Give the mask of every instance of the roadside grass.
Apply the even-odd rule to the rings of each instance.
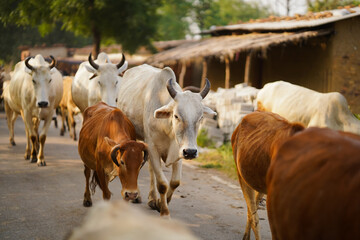
[[[237,180],[237,176],[235,164],[232,151],[231,143],[228,142],[215,149],[215,144],[210,140],[212,139],[207,138],[206,131],[201,131],[198,135],[198,144],[200,147],[209,148],[209,151],[204,152],[200,154],[196,161],[200,163],[202,168],[210,169],[210,168],[219,170],[223,172],[232,179]]]

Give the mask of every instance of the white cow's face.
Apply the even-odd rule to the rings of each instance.
[[[52,83],[51,69],[48,67],[42,66],[40,67],[34,67],[28,72],[31,74],[32,78],[32,83],[34,87],[36,100],[36,106],[42,108],[50,107],[49,106],[50,103],[49,98],[49,94],[50,86]]]
[[[86,65],[87,72],[88,71],[94,75],[88,80],[96,82],[92,85],[99,91],[94,91],[98,94],[97,98],[109,105],[116,107],[117,98],[116,98],[118,87],[122,79],[120,76],[121,73],[126,70],[127,66],[127,62],[123,63],[123,65],[118,68],[118,66],[114,64],[108,62],[103,64]]]
[[[179,158],[192,159],[198,157],[197,144],[197,134],[200,122],[202,119],[204,113],[211,114],[216,114],[211,109],[207,107],[202,104],[202,96],[198,93],[193,93],[189,91],[183,92],[177,92],[175,98],[168,104],[160,108],[155,111],[155,118],[170,118],[171,120],[172,126],[176,141],[179,147]]]

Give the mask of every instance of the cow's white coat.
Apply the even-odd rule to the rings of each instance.
[[[127,116],[131,120],[135,127],[137,137],[147,143],[149,148],[151,185],[149,196],[149,205],[154,208],[155,206],[160,209],[160,215],[169,215],[167,201],[170,201],[173,192],[180,183],[181,169],[181,159],[184,158],[183,150],[190,149],[197,150],[196,140],[198,127],[204,113],[215,114],[212,110],[206,107],[201,103],[202,99],[199,93],[193,93],[189,91],[183,92],[179,85],[175,82],[176,78],[174,72],[169,68],[159,69],[145,64],[130,69],[124,74],[123,81],[119,88],[117,105]],[[161,168],[161,159],[165,162],[166,166],[172,165],[172,175],[169,189],[167,180]],[[173,79],[173,87],[178,92],[173,100],[169,93],[166,84],[169,79]],[[157,194],[155,188],[155,177],[160,196],[160,202],[157,198]]]
[[[306,126],[327,127],[332,129],[350,132],[360,134],[360,121],[356,119],[349,109],[348,104],[344,96],[337,92],[321,93],[296,85],[282,81],[279,81],[267,84],[259,91],[257,96],[258,106],[264,110],[276,113],[282,116],[291,122],[301,122]]]

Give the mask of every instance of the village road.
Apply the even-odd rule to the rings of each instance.
[[[68,131],[63,138],[59,136],[59,129],[52,124],[49,130],[45,146],[46,167],[40,167],[27,161],[23,157],[25,150],[25,138],[24,125],[20,116],[16,122],[15,129],[15,136],[16,146],[10,146],[8,138],[8,131],[4,113],[0,112],[0,239],[14,239],[19,240],[32,239],[36,240],[63,239],[75,227],[79,225],[89,209],[82,206],[85,179],[83,173],[83,165],[77,150],[77,143],[69,138]],[[221,240],[232,239],[241,239],[244,232],[246,221],[246,205],[238,184],[213,170],[207,170],[197,167],[191,160],[184,163],[181,186],[176,190],[169,206],[172,219],[184,222],[193,233],[202,239],[217,239]],[[149,187],[149,178],[146,164],[142,170],[138,181],[144,203],[134,205],[149,214],[159,216],[158,212],[151,210],[147,205],[147,195]],[[263,239],[272,239],[267,219],[266,210],[259,210],[261,234]],[[116,178],[109,187],[113,194],[111,201],[121,198],[120,190],[122,185]],[[93,199],[93,203],[100,202],[102,197],[101,191],[98,187]],[[81,125],[81,118],[77,117],[78,133]],[[170,169],[164,168],[167,176],[171,173]]]

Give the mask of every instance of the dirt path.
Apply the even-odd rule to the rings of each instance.
[[[47,167],[39,167],[24,160],[23,155],[25,151],[25,138],[24,125],[20,117],[17,121],[15,128],[15,136],[16,146],[11,147],[8,140],[8,131],[4,113],[0,113],[0,239],[62,239],[74,227],[80,224],[88,209],[82,206],[83,194],[85,186],[85,180],[83,174],[83,166],[77,151],[77,143],[70,139],[67,132],[63,138],[59,136],[59,129],[54,128],[53,123],[50,128],[45,145],[45,158],[47,162]],[[169,206],[171,217],[185,223],[195,235],[203,239],[241,239],[245,228],[246,220],[246,205],[237,182],[233,181],[214,171],[198,168],[190,160],[184,163],[181,185],[175,193],[172,201]],[[134,205],[150,214],[158,216],[157,212],[150,209],[147,205],[147,195],[149,187],[149,178],[146,165],[141,171],[139,182],[143,203]],[[272,239],[265,210],[259,210],[261,233],[263,239]],[[121,198],[120,190],[121,186],[119,180],[115,179],[109,186],[113,194],[112,199],[117,199]],[[93,197],[93,203],[101,201],[101,190],[97,187],[97,191]],[[170,169],[165,169],[167,176],[171,173]]]

